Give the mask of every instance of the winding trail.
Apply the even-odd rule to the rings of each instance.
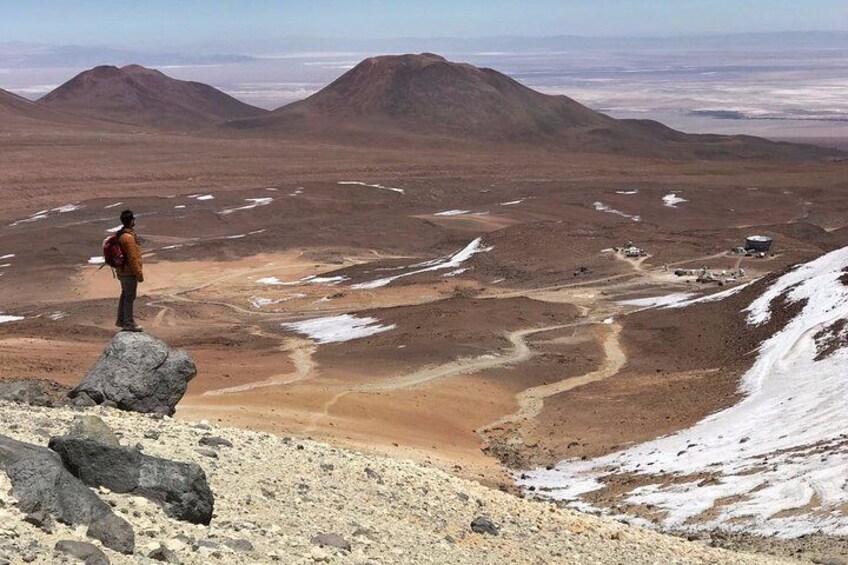
[[[424,369],[410,374],[377,383],[363,385],[353,390],[359,392],[387,392],[412,388],[444,378],[462,374],[472,374],[483,370],[520,363],[528,360],[534,356],[534,352],[530,349],[526,342],[526,338],[535,334],[573,327],[591,324],[588,320],[574,323],[555,325],[536,328],[527,328],[507,333],[505,337],[510,341],[514,348],[505,355],[489,354],[472,358],[461,359],[441,365]]]
[[[605,357],[603,362],[597,370],[578,377],[571,377],[552,383],[526,389],[516,395],[518,410],[498,420],[479,429],[477,433],[484,433],[500,427],[515,425],[520,437],[520,428],[527,422],[533,422],[541,413],[544,407],[544,402],[548,398],[588,384],[608,378],[618,373],[626,363],[626,356],[620,344],[620,334],[623,327],[619,324],[615,323],[603,326],[607,332],[603,344]]]

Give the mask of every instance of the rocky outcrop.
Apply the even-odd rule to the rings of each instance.
[[[209,524],[213,514],[214,498],[202,468],[196,464],[179,462],[145,455],[136,449],[107,444],[91,439],[65,436],[52,438],[48,446],[59,455],[67,468],[85,484],[97,487],[105,487],[116,493],[129,493],[145,497],[161,506],[166,514],[176,519],[198,524]]]
[[[65,395],[67,389],[56,383],[49,381],[29,379],[21,380],[0,380],[0,400],[35,406],[52,406],[63,403],[62,399]]]
[[[188,383],[197,373],[195,364],[186,352],[172,349],[165,343],[145,333],[121,332],[116,335],[105,349],[101,357],[79,385],[68,394],[75,403],[85,404],[89,402],[111,405],[120,409],[138,412],[171,415],[175,412],[175,407],[186,391]]]
[[[130,524],[113,513],[110,506],[64,468],[61,460],[48,449],[0,436],[0,467],[4,468],[12,484],[11,494],[17,501],[18,507],[34,525],[49,531],[54,520],[66,524],[88,526],[87,535],[99,540],[107,547],[123,553],[133,553],[135,545],[134,533]]]
[[[110,563],[105,554],[98,548],[90,543],[71,540],[62,540],[57,542],[54,548],[56,552],[65,554],[73,557],[84,563],[84,565],[109,565]]]

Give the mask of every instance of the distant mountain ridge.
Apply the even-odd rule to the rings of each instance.
[[[619,120],[595,111],[565,96],[554,96],[540,93],[497,71],[449,61],[439,55],[424,53],[367,58],[313,96],[278,109],[264,117],[231,122],[230,127],[253,129],[272,135],[299,135],[329,139],[381,140],[394,136],[412,139],[445,138],[481,143],[523,143],[581,152],[606,153],[667,158],[771,158],[794,159],[822,158],[840,154],[837,150],[775,142],[749,136],[692,135],[676,131],[652,120]]]
[[[40,105],[65,112],[124,123],[168,128],[201,127],[220,121],[261,116],[268,112],[244,103],[206,84],[174,79],[158,71],[138,65],[130,65],[119,68],[114,66],[100,66],[81,73],[38,100]]]

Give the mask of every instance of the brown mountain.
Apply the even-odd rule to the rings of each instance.
[[[248,105],[206,84],[173,79],[158,71],[137,65],[131,65],[120,68],[111,66],[100,66],[79,74],[37,101],[47,107],[71,113],[136,125],[145,125],[168,128],[200,127],[221,121],[254,117],[266,114],[265,110]]]
[[[229,127],[256,128],[262,131],[315,137],[366,140],[445,138],[488,143],[526,143],[579,151],[676,158],[813,158],[835,155],[839,152],[816,147],[773,142],[749,136],[692,135],[682,133],[651,120],[619,120],[594,111],[567,97],[547,95],[531,89],[495,70],[450,61],[433,54],[376,57],[366,59],[322,90],[306,99],[283,107],[262,118],[230,122]]]
[[[28,127],[40,127],[56,125],[69,125],[82,120],[45,107],[10,92],[0,89],[0,130],[4,131],[11,130],[17,130]]]

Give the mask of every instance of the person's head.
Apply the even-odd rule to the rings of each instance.
[[[127,209],[122,212],[120,216],[121,222],[124,228],[132,228],[134,225],[134,215],[131,210]]]

